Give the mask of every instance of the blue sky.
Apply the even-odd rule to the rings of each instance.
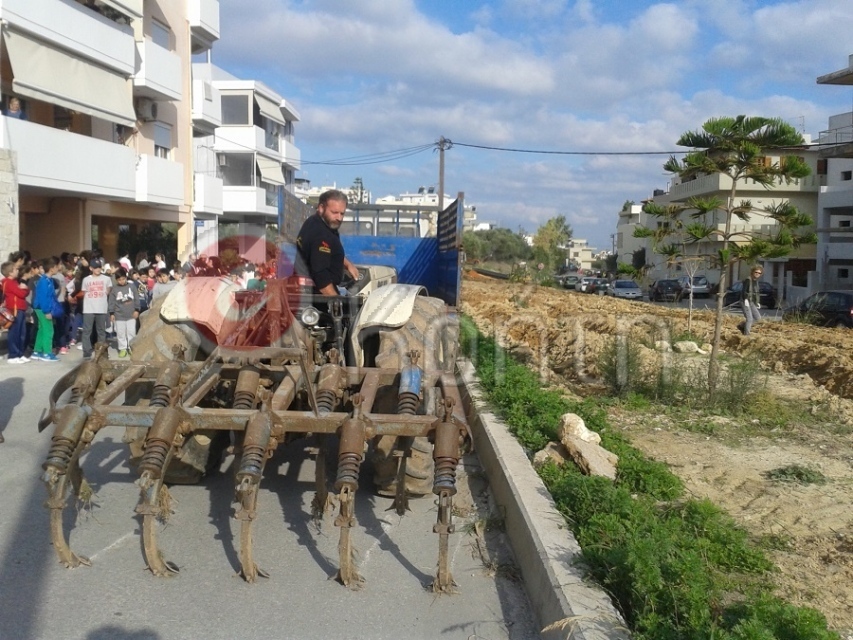
[[[445,0],[221,0],[221,40],[214,45],[212,61],[238,77],[261,80],[292,103],[301,114],[295,140],[302,153],[304,176],[314,184],[350,185],[359,176],[375,198],[438,184],[438,154],[430,149],[406,158],[361,166],[333,166],[310,163],[392,151],[436,142],[441,136],[462,144],[579,153],[575,155],[497,152],[456,145],[446,153],[446,193],[465,192],[466,203],[476,205],[479,219],[532,232],[554,215],[565,215],[576,235],[598,248],[609,248],[618,212],[626,200],[640,201],[669,182],[661,167],[667,155],[601,155],[597,152],[672,152],[679,136],[713,116],[746,114],[781,117],[812,137],[827,127],[828,116],[853,110],[853,88],[815,84],[816,77],[845,67],[853,48],[853,2],[846,0],[761,1],[757,0],[686,0],[670,2],[599,0],[507,0],[491,2]]]

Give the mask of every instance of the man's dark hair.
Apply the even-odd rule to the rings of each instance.
[[[329,200],[340,201],[348,205],[348,198],[346,194],[340,190],[336,189],[331,189],[322,193],[319,198],[318,207],[326,205]]]

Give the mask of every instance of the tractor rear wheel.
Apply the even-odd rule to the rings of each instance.
[[[409,352],[419,351],[418,365],[425,370],[435,370],[452,371],[455,362],[458,329],[455,318],[447,314],[444,302],[439,299],[419,296],[415,301],[411,316],[406,324],[395,329],[381,330],[379,334],[379,348],[375,359],[376,367],[400,370],[410,363]],[[434,462],[432,456],[432,445],[426,437],[414,438],[411,448],[411,455],[407,458],[405,480],[407,492],[411,495],[426,495],[432,491],[434,476]],[[393,456],[397,438],[391,436],[375,438],[373,459],[374,471],[374,482],[380,495],[395,496],[400,458]],[[427,388],[424,393],[423,411],[424,415],[436,415],[436,390]],[[394,412],[393,405],[388,407],[388,403],[396,403],[398,389],[389,387],[376,402],[383,404],[382,410]]]
[[[165,296],[154,301],[150,309],[140,316],[140,330],[130,346],[132,362],[169,362],[175,360],[181,352],[185,361],[194,360],[202,342],[201,334],[190,323],[168,323],[161,318],[160,312]],[[196,484],[218,460],[216,453],[221,451],[220,440],[226,433],[214,432],[196,432],[185,441],[179,453],[173,458],[165,473],[165,482],[169,484]],[[136,466],[144,453],[145,441],[148,432],[147,428],[127,427],[123,441],[129,445],[131,466]],[[147,406],[152,392],[152,384],[133,384],[125,394],[125,404]]]

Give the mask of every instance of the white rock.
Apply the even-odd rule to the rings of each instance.
[[[663,352],[670,352],[672,349],[670,345],[667,341],[657,340],[654,345],[656,350]]]
[[[601,442],[601,437],[596,433],[588,429],[581,417],[573,413],[567,413],[562,416],[558,432],[561,442],[567,436],[572,436],[589,443],[598,444]]]
[[[679,353],[698,353],[700,350],[698,346],[694,342],[690,341],[680,341],[673,344],[673,350]]]

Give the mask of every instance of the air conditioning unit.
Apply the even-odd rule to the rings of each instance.
[[[218,160],[218,165],[221,167],[228,167],[229,165],[228,157],[224,154],[220,154],[217,156]]]
[[[140,120],[144,122],[156,121],[158,113],[158,104],[152,100],[143,98],[137,101],[137,115]]]

